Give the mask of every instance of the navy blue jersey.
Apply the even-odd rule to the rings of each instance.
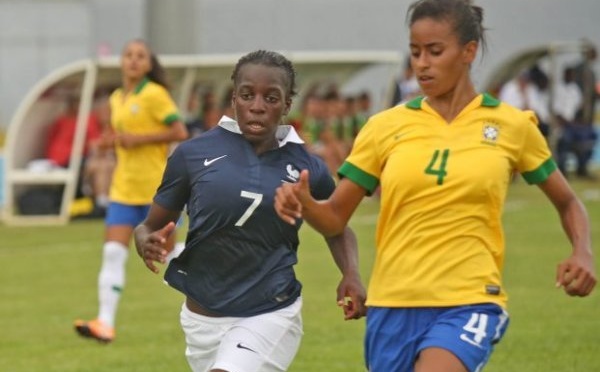
[[[162,182],[154,199],[155,203],[169,210],[183,210],[186,206],[190,224],[185,249],[179,257],[172,260],[164,276],[169,284],[212,312],[227,316],[250,316],[279,309],[293,303],[300,294],[301,286],[292,267],[297,263],[298,231],[301,223],[292,226],[280,219],[274,210],[274,193],[282,182],[298,182],[300,170],[310,170],[310,187],[312,195],[318,199],[328,198],[336,185],[321,159],[307,152],[297,134],[291,127],[283,126],[278,129],[279,148],[257,155],[248,141],[242,136],[236,123],[227,121],[198,137],[180,144],[169,158]]]

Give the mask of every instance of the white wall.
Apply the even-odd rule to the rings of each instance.
[[[55,68],[73,60],[97,55],[99,45],[104,45],[113,53],[118,53],[125,42],[134,37],[151,36],[149,40],[157,52],[183,53],[245,52],[258,48],[281,50],[314,50],[343,49],[394,50],[407,51],[408,37],[405,15],[410,1],[404,0],[0,0],[0,130],[6,127],[18,103],[35,82]],[[482,62],[474,66],[473,73],[476,82],[482,83],[491,70],[512,53],[533,45],[559,40],[571,40],[587,37],[600,46],[600,0],[475,0],[485,11],[485,23],[489,30],[489,52]],[[174,12],[163,7],[167,1],[170,7],[178,7]]]
[[[201,27],[199,44],[204,52],[245,51],[257,48],[294,49],[397,49],[408,52],[408,36],[406,20],[406,13],[411,0],[256,0],[249,1],[227,0],[203,0],[202,12],[203,20]],[[474,0],[484,8],[484,23],[488,29],[488,53],[480,64],[474,66],[473,74],[476,81],[482,83],[487,73],[509,55],[527,47],[558,40],[575,40],[586,36],[600,46],[600,0]]]
[[[6,123],[8,117],[26,92],[39,78],[52,69],[85,55],[89,54],[90,31],[87,25],[90,21],[90,15],[87,11],[84,3],[64,1],[49,3],[37,1],[28,1],[0,1],[0,124]]]
[[[76,60],[95,56],[99,45],[106,45],[113,52],[118,52],[124,40],[133,37],[144,37],[143,0],[0,0],[0,131],[6,128],[16,108],[25,95],[37,81],[54,69]]]

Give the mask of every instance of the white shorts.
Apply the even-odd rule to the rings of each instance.
[[[184,303],[180,315],[181,324],[186,340],[186,356],[191,369],[195,372],[206,372],[216,368],[231,372],[257,372],[286,371],[297,353],[303,333],[301,311],[303,300],[299,297],[292,305],[276,311],[251,317],[208,317],[191,312]]]

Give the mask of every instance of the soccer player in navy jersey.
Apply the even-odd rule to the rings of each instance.
[[[135,230],[135,241],[138,252],[149,269],[158,274],[157,262],[166,263],[165,243],[185,207],[189,217],[189,229],[184,252],[169,264],[165,274],[165,282],[187,296],[181,312],[181,324],[186,337],[188,362],[194,371],[242,371],[247,372],[286,371],[298,349],[302,337],[301,286],[294,273],[297,256],[299,223],[292,226],[278,217],[273,207],[275,190],[283,183],[298,182],[300,170],[309,169],[311,174],[310,190],[315,199],[326,199],[336,187],[332,176],[321,159],[307,152],[301,139],[291,126],[282,125],[282,119],[289,111],[295,91],[295,71],[291,62],[280,54],[270,51],[259,50],[241,57],[233,72],[234,93],[232,97],[235,119],[224,116],[216,127],[198,137],[180,144],[171,155],[148,216]],[[326,239],[334,259],[342,274],[337,297],[346,319],[357,319],[364,315],[365,291],[358,272],[356,238],[347,226],[340,235]]]

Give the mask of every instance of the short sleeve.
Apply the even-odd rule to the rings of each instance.
[[[378,186],[381,169],[381,159],[376,142],[376,122],[371,118],[358,134],[350,154],[338,171],[339,177],[347,178],[362,187],[366,189],[369,195],[373,193]]]
[[[325,163],[319,158],[313,155],[311,155],[313,165],[310,174],[310,184],[311,194],[315,199],[319,200],[323,200],[328,198],[333,192],[335,188],[335,182],[328,169]]]
[[[536,184],[545,181],[551,173],[557,169],[556,164],[552,158],[552,155],[546,140],[539,129],[536,116],[532,112],[528,112],[528,122],[525,123],[523,146],[517,161],[517,168],[524,178],[530,184]]]
[[[157,85],[155,94],[152,94],[151,97],[150,107],[152,111],[152,116],[159,122],[169,125],[176,121],[180,120],[180,116],[177,107],[168,92],[164,87]]]

